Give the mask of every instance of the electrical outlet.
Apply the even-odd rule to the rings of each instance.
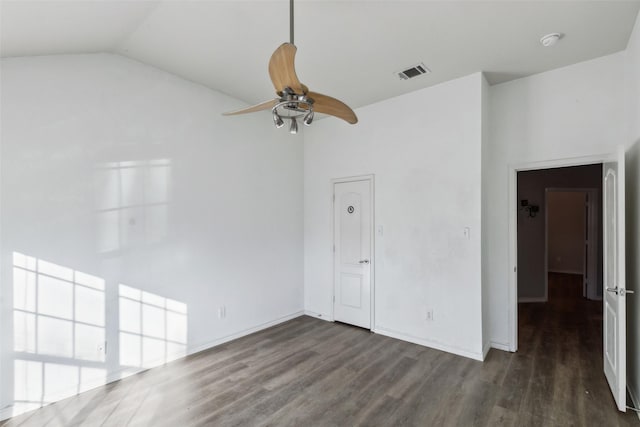
[[[434,320],[433,313],[433,309],[428,308],[426,311],[426,320],[428,321],[432,321]]]
[[[225,318],[226,316],[226,307],[224,306],[220,306],[218,310],[218,318],[221,319]]]

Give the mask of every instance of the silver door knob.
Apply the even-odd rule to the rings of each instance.
[[[612,292],[618,294],[616,295],[624,296],[627,294],[634,294],[634,291],[632,290],[628,290],[623,288],[619,288],[615,287],[617,288],[609,288],[605,289],[609,292]]]
[[[359,263],[362,264],[369,264],[370,261],[367,259],[363,260],[360,260]]]

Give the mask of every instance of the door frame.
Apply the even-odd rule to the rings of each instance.
[[[548,246],[548,209],[548,196],[550,192],[579,192],[589,196],[589,211],[591,215],[585,219],[587,227],[591,236],[595,236],[596,243],[600,237],[598,233],[598,212],[597,208],[600,201],[598,194],[597,188],[583,188],[575,187],[571,188],[557,187],[549,187],[545,189],[545,289],[544,300],[548,302],[548,275],[549,271],[548,260],[549,251]],[[589,247],[590,250],[589,257],[590,262],[596,264],[592,268],[596,273],[596,285],[599,274],[598,270],[597,253],[597,248],[592,243]],[[588,289],[584,289],[584,275],[590,270],[588,266],[583,252],[583,297],[588,298]],[[586,236],[583,236],[584,240],[586,240]]]
[[[366,174],[332,179],[330,184],[331,204],[330,202],[331,216],[331,238],[332,246],[330,249],[332,260],[332,289],[331,320],[335,322],[335,307],[336,295],[335,291],[336,287],[335,278],[336,267],[335,260],[335,230],[336,226],[335,221],[335,184],[362,181],[368,181],[369,185],[371,205],[370,214],[370,240],[371,244],[369,257],[370,261],[370,326],[369,330],[373,331],[375,328],[375,231],[376,227],[375,220],[375,174]]]
[[[525,171],[566,167],[599,164],[611,161],[617,161],[617,156],[614,152],[597,155],[556,159],[510,164],[508,166],[508,181],[509,185],[508,204],[509,217],[508,226],[508,263],[507,267],[508,281],[508,309],[509,351],[516,352],[518,348],[518,292],[517,269],[517,215],[518,211],[517,200],[517,172]]]

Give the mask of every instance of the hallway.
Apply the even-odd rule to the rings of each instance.
[[[591,301],[582,297],[582,276],[569,274],[549,273],[549,299],[547,303],[519,303],[519,347],[511,362],[506,381],[511,379],[517,383],[529,377],[526,394],[521,411],[535,413],[540,417],[541,425],[561,424],[566,425],[639,425],[636,415],[631,410],[624,414],[617,411],[603,372],[602,337],[602,301]]]

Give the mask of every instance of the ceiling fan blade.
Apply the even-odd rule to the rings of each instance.
[[[298,94],[306,94],[309,89],[302,85],[297,76],[295,70],[295,63],[296,46],[290,43],[284,43],[275,50],[270,59],[269,64],[269,74],[277,93],[280,95],[285,88],[288,87]]]
[[[310,92],[306,95],[314,100],[313,109],[315,112],[327,114],[340,118],[351,124],[356,124],[358,120],[357,116],[351,108],[342,102],[329,96],[314,92]]]
[[[273,99],[253,106],[238,110],[229,112],[222,113],[226,116],[243,114],[255,112],[272,108],[277,102],[277,100]]]

